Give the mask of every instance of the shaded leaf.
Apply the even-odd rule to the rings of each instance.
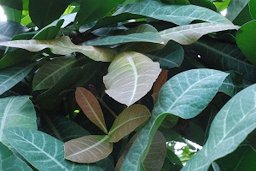
[[[0,0],[0,4],[3,6],[7,6],[11,8],[16,8],[14,9],[22,10],[22,0]]]
[[[66,73],[70,71],[75,64],[75,63],[79,62],[74,58],[56,58],[47,62],[39,68],[37,72],[35,73],[32,84],[33,90],[40,90],[52,88]]]
[[[25,78],[33,68],[34,66],[35,65],[30,65],[26,67],[14,67],[5,69],[0,71],[0,95],[4,93],[5,92],[10,89]]]
[[[190,118],[195,116],[199,114],[208,104],[213,98],[227,75],[227,74],[219,71],[208,69],[197,69],[193,70],[189,70],[179,74],[170,79],[161,89],[158,98],[157,102],[154,108],[152,116],[149,122],[142,128],[133,144],[128,152],[122,165],[120,169],[127,170],[134,170],[138,171],[142,169],[141,162],[145,159],[148,148],[156,131],[161,124],[167,114],[171,114],[185,118]]]
[[[110,137],[109,141],[112,142],[117,142],[129,134],[148,120],[150,116],[150,112],[145,106],[137,104],[135,104],[123,110],[121,114],[117,116],[108,134]]]
[[[13,154],[11,150],[10,150],[5,146],[1,143],[0,144],[0,162],[1,160],[0,169],[2,171],[32,171],[32,169],[24,162],[20,159],[14,154]]]
[[[113,148],[113,144],[108,142],[108,136],[88,135],[90,136],[85,136],[80,138],[74,139],[69,141],[64,144],[65,152],[65,159],[75,162],[80,163],[93,163],[105,158],[111,153]]]
[[[256,109],[255,107],[256,103],[255,99],[256,95],[256,85],[253,85],[243,90],[236,95],[227,103],[224,106],[218,113],[212,122],[207,141],[201,150],[187,162],[186,166],[181,171],[192,170],[207,170],[211,163],[217,159],[222,157],[234,151],[239,145],[247,136],[248,134],[256,128],[255,121],[256,123]]]
[[[125,52],[118,55],[109,66],[107,75],[102,78],[107,89],[106,93],[117,101],[124,104],[128,106],[132,105],[134,103],[144,96],[151,88],[154,82],[157,78],[161,70],[158,63],[154,62],[150,59],[142,54],[134,52]]]
[[[34,107],[28,96],[20,96],[16,97],[9,97],[0,99],[0,142],[2,142],[6,143],[6,140],[4,136],[4,130],[8,128],[13,128],[13,127],[37,129],[36,114]]]
[[[148,171],[161,171],[161,169],[164,163],[166,155],[167,150],[166,147],[166,142],[165,138],[162,133],[158,131],[155,135],[149,148],[149,151],[144,161],[143,160],[144,165],[144,169]]]
[[[47,48],[50,48],[54,54],[65,55],[69,55],[72,53],[77,52],[81,53],[90,58],[93,60],[98,61],[108,62],[112,60],[113,59],[115,54],[114,53],[111,49],[107,49],[99,48],[91,46],[82,46],[76,45],[72,43],[69,37],[65,36],[52,40],[19,40],[3,42],[0,42],[0,46],[3,46],[12,47],[25,49],[32,52],[37,52]]]
[[[160,90],[160,89],[167,80],[168,78],[168,72],[170,71],[166,70],[162,70],[160,74],[155,82],[153,87],[153,91],[152,95],[151,95],[154,101],[156,101],[157,96]]]
[[[212,23],[222,23],[231,24],[231,22],[227,19],[219,14],[209,9],[197,6],[191,5],[170,5],[166,4],[156,1],[144,1],[140,2],[127,5],[119,9],[114,15],[117,15],[123,13],[129,13],[133,14],[140,15],[156,19],[174,23],[178,25],[183,25],[188,24],[195,20],[199,20],[206,21]]]
[[[229,5],[227,9],[227,16],[226,16],[229,20],[233,21],[245,7],[248,3],[251,0],[231,0]]]
[[[76,101],[82,110],[84,114],[88,117],[88,119],[92,122],[98,127],[105,133],[107,134],[108,133],[105,122],[103,113],[101,109],[101,107],[97,99],[91,92],[86,89],[81,87],[77,87],[76,90],[75,95]]]
[[[23,26],[18,23],[10,21],[6,22],[0,22],[0,41],[7,41],[11,40],[13,36],[23,32],[27,31],[26,27]]]
[[[94,171],[101,171],[102,169],[96,165],[79,165],[69,162],[64,159],[64,152],[63,143],[60,141],[42,132],[34,130],[28,129],[17,128],[13,128],[5,131],[5,136],[7,137],[8,141],[13,148],[21,155],[31,164],[38,170],[57,171],[55,170],[62,171],[79,171],[83,170]]]
[[[256,1],[255,0],[251,0],[250,2],[249,0],[249,7],[251,16],[255,19],[256,19]]]
[[[166,43],[170,40],[173,40],[183,45],[187,45],[191,44],[195,42],[204,35],[208,34],[209,33],[222,31],[229,30],[238,29],[239,27],[232,24],[211,23],[196,23],[198,24],[193,24],[181,26],[176,27],[161,31],[160,34],[164,43]]]

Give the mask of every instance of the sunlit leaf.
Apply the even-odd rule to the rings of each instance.
[[[84,88],[80,87],[78,87],[75,93],[76,101],[82,110],[84,114],[88,117],[88,119],[101,129],[103,132],[107,134],[108,133],[105,122],[102,110],[101,111],[101,107],[97,99],[91,92]]]
[[[120,54],[115,58],[111,64],[108,69],[108,73],[103,79],[105,85],[107,89],[106,93],[117,101],[124,104],[128,106],[132,105],[134,103],[144,96],[151,88],[154,82],[157,78],[161,70],[158,63],[153,61],[147,57],[142,54],[134,52],[125,52]]]
[[[243,90],[236,95],[227,103],[223,107],[216,116],[212,122],[207,141],[201,150],[187,162],[186,166],[181,171],[186,171],[195,170],[202,171],[207,170],[211,163],[217,159],[222,157],[230,153],[236,149],[242,141],[246,138],[248,134],[256,128],[255,121],[256,123],[256,103],[255,99],[256,95],[256,85],[253,85]]]
[[[145,106],[137,104],[135,104],[125,109],[115,120],[109,132],[110,139],[108,140],[111,142],[117,142],[127,135],[131,133],[133,131],[138,127],[144,123],[148,120],[150,116],[150,112]]]
[[[113,144],[108,142],[108,136],[107,136],[88,135],[90,136],[86,136],[79,138],[71,140],[65,143],[64,147],[65,149],[65,159],[75,162],[80,163],[93,163],[105,158],[111,153],[113,148]]]
[[[84,46],[76,45],[72,43],[69,37],[65,36],[52,40],[16,40],[12,41],[0,42],[0,46],[4,46],[18,48],[25,49],[32,52],[37,52],[47,48],[51,49],[52,53],[62,55],[68,55],[72,53],[77,52],[81,53],[90,58],[93,60],[98,61],[108,62],[112,60],[115,54],[113,50],[107,49],[99,48],[91,46]]]

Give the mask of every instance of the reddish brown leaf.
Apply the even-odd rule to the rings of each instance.
[[[156,98],[158,94],[158,93],[160,90],[160,89],[165,82],[167,81],[168,77],[168,70],[162,70],[160,74],[154,84],[153,89],[152,97],[155,103],[156,99]]]
[[[102,110],[101,109],[100,105],[96,98],[91,92],[86,89],[81,87],[77,87],[75,94],[75,97],[78,104],[82,110],[84,114],[88,117],[88,119],[101,129],[103,132],[107,134],[108,132],[106,128],[106,126]]]

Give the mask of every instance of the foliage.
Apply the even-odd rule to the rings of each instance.
[[[0,0],[8,20],[0,25],[0,155],[1,161],[0,170],[21,170],[25,171],[38,170],[88,170],[92,171],[105,170],[137,171],[144,170],[180,170],[184,171],[233,170],[241,171],[255,170],[256,114],[256,88],[255,84],[256,62],[255,50],[256,10],[255,1],[243,0],[110,0],[103,1],[97,0],[46,0],[42,1],[30,0]],[[175,147],[178,143],[186,144],[179,155]],[[227,10],[227,17],[221,15],[222,10]]]

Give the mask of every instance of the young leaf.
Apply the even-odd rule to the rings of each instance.
[[[26,67],[14,67],[5,69],[0,71],[0,95],[4,93],[5,92],[10,89],[25,78],[33,68],[34,66],[35,65],[30,65]]]
[[[109,49],[99,48],[91,46],[84,46],[76,45],[72,43],[69,37],[65,36],[52,40],[16,40],[12,41],[0,42],[0,46],[12,47],[17,48],[25,49],[32,52],[37,52],[47,48],[51,49],[52,53],[62,55],[69,55],[72,53],[77,52],[81,53],[95,61],[100,61],[107,62],[111,61],[114,57],[115,53],[113,50]]]
[[[54,87],[57,82],[68,72],[70,71],[77,61],[75,58],[56,58],[52,60],[47,62],[39,68],[39,70],[35,73],[32,84],[33,90],[39,90],[48,89]]]
[[[206,107],[216,94],[219,88],[227,75],[227,74],[220,71],[208,69],[197,69],[193,70],[186,71],[175,76],[165,83],[165,84],[161,89],[158,96],[158,99],[153,111],[153,114],[150,120],[141,130],[126,156],[121,168],[125,170],[134,170],[138,171],[142,169],[141,163],[145,158],[147,149],[149,146],[156,131],[161,124],[167,114],[172,114],[186,119],[191,118],[197,115]]]
[[[256,95],[256,85],[253,85],[243,90],[236,95],[227,103],[223,107],[216,116],[213,121],[209,132],[209,136],[202,150],[200,151],[194,156],[188,162],[182,171],[186,171],[195,170],[202,171],[207,170],[211,163],[217,159],[222,157],[230,153],[236,149],[242,141],[246,138],[248,134],[256,128],[255,121],[256,123],[256,103],[255,99]]]
[[[152,143],[149,148],[149,151],[144,161],[144,166],[145,170],[150,171],[161,171],[161,169],[164,163],[166,156],[167,151],[166,146],[166,142],[165,138],[162,133],[158,131],[155,135],[152,141]]]
[[[128,106],[132,105],[134,103],[144,96],[151,88],[154,82],[157,78],[160,73],[161,69],[160,68],[159,63],[153,61],[146,56],[142,54],[135,52],[125,52],[118,55],[109,66],[107,75],[102,78],[107,89],[106,93],[117,101],[124,104]]]
[[[0,162],[1,160],[0,169],[2,171],[32,171],[32,169],[24,162],[20,159],[10,150],[5,146],[1,143],[0,144]]]
[[[75,95],[76,101],[82,110],[84,114],[88,117],[88,119],[92,122],[98,127],[105,133],[107,134],[108,133],[105,122],[103,113],[101,109],[101,107],[98,101],[94,95],[91,92],[84,88],[80,87],[79,86],[76,90]]]
[[[138,127],[144,123],[148,120],[150,116],[150,112],[145,106],[137,104],[136,104],[127,108],[119,115],[118,116],[114,122],[108,134],[110,137],[109,141],[112,142],[117,142],[127,135],[131,133],[133,131]]]
[[[7,139],[11,146],[31,164],[38,170],[57,171],[79,171],[83,170],[94,171],[99,171],[103,169],[95,165],[79,165],[69,162],[64,159],[64,154],[63,143],[60,141],[42,132],[36,130],[20,128],[13,128],[5,131],[5,135]]]
[[[113,144],[108,142],[108,136],[91,135],[87,136],[86,136],[75,139],[69,141],[64,144],[65,152],[65,159],[75,162],[80,163],[92,163],[96,162],[105,158],[111,153],[113,148]]]
[[[236,29],[236,30],[240,28],[239,27],[232,24],[211,23],[196,23],[198,24],[193,24],[181,26],[174,27],[166,30],[161,31],[160,34],[164,43],[166,43],[170,40],[173,40],[183,45],[187,45],[191,44],[195,42],[204,35],[205,35],[209,33],[222,31]]]
[[[139,2],[127,5],[119,9],[114,15],[116,15],[124,13],[128,13],[133,14],[144,16],[156,19],[174,23],[178,25],[183,25],[188,24],[195,20],[199,20],[206,21],[212,23],[222,23],[231,24],[231,22],[223,16],[209,9],[193,5],[170,5],[166,4],[156,1],[141,1],[143,2]]]
[[[24,127],[26,128],[37,129],[36,114],[34,107],[28,96],[19,96],[15,97],[9,97],[0,99],[0,142],[6,142],[5,138],[3,133],[5,129],[15,127],[23,128]]]

